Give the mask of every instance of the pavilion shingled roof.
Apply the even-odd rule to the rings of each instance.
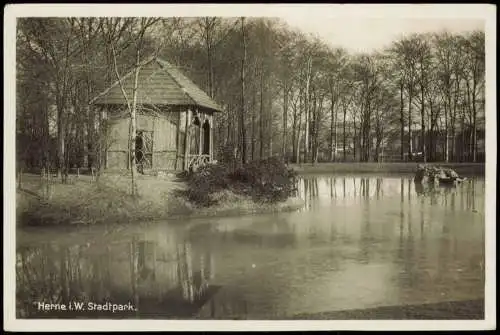
[[[137,96],[137,104],[167,105],[192,105],[204,107],[216,111],[222,111],[222,108],[202,90],[188,78],[176,67],[164,60],[154,58],[143,65],[139,73]],[[127,104],[118,81],[116,81],[111,87],[95,98],[91,103],[96,104]],[[122,77],[122,84],[129,100],[132,100],[133,85],[134,81],[133,70]]]

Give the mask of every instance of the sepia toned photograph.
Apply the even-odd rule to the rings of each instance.
[[[382,329],[381,320],[415,329],[445,322],[452,329],[496,329],[495,257],[496,111],[496,9],[486,5],[192,5],[66,5],[12,5],[5,7],[4,148],[4,240],[5,263],[4,310],[12,330],[32,325],[32,330],[94,329],[172,329],[168,322],[181,321],[185,330],[234,329],[276,329],[258,322],[289,320],[289,330]],[[143,321],[137,327],[128,321]]]

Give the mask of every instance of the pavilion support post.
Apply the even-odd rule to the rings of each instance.
[[[181,139],[180,137],[182,124],[181,126],[181,112],[177,112],[176,135],[176,153],[174,169],[177,170],[179,166],[178,167],[179,156],[181,155],[180,148]]]
[[[189,162],[190,142],[190,128],[189,126],[191,122],[191,111],[187,108],[186,115],[185,131],[184,142],[184,170],[187,171],[189,167]]]
[[[209,156],[210,162],[214,161],[213,160],[213,136],[214,128],[213,124],[214,120],[213,114],[209,116]]]
[[[202,155],[203,153],[202,141],[203,139],[203,126],[205,118],[205,116],[202,117],[204,118],[199,118],[200,120],[198,128],[199,128],[198,132],[199,136],[198,141],[198,155]],[[197,114],[200,115],[198,111],[197,110]]]

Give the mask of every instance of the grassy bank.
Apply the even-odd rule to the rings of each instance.
[[[371,162],[365,163],[358,162],[354,163],[340,163],[294,164],[290,166],[300,174],[342,173],[387,173],[391,174],[402,173],[406,173],[410,174],[415,172],[419,163],[406,162],[398,163],[375,163]],[[485,163],[428,163],[433,165],[437,165],[448,168],[454,169],[459,175],[468,176],[473,176],[484,175],[485,171]]]
[[[291,198],[286,201],[265,205],[257,203],[249,197],[234,194],[228,191],[216,193],[218,204],[207,208],[195,205],[178,194],[186,187],[185,183],[172,176],[168,177],[138,176],[138,185],[139,197],[130,197],[130,179],[129,175],[109,174],[102,175],[98,182],[93,182],[89,176],[82,176],[73,179],[70,184],[62,184],[59,180],[55,180],[48,191],[47,184],[42,182],[38,175],[23,175],[21,188],[16,191],[16,208],[17,224],[23,226],[68,225],[78,225],[112,223],[123,223],[208,216],[225,216],[293,210],[301,207],[303,203],[298,199]]]

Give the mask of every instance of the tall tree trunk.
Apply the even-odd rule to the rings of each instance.
[[[409,97],[408,118],[408,160],[412,160],[413,153],[413,149],[412,126],[412,101],[413,91],[411,88],[409,91]]]
[[[293,109],[292,131],[292,159],[296,162],[294,163],[298,163],[298,161],[296,161],[297,153],[297,140],[296,142],[297,134],[297,109],[296,104],[294,104]]]
[[[242,164],[246,164],[246,134],[244,121],[245,115],[245,77],[246,55],[247,51],[245,29],[245,24],[243,16],[241,19],[241,26],[243,49],[243,55],[241,65],[241,104],[240,127],[240,143],[241,160]]]
[[[314,87],[311,94],[312,95],[311,102],[311,106],[309,119],[310,123],[310,133],[309,131],[310,137],[310,162],[313,163],[315,162],[316,142],[316,134],[317,136],[316,127],[316,113],[317,115],[316,106],[316,90]]]
[[[69,82],[68,84],[69,55],[69,50],[70,38],[66,39],[65,52],[65,58],[63,71],[62,78],[62,90],[57,89],[59,98],[58,111],[58,126],[59,162],[59,173],[63,183],[66,183],[67,177],[67,169],[65,157],[67,148],[66,147],[65,139],[66,135],[66,123],[65,114],[67,106],[68,90]],[[56,69],[60,71],[60,68]]]
[[[472,106],[472,160],[474,163],[477,162],[477,151],[478,147],[477,142],[477,117],[476,96],[476,83],[475,79],[473,85]]]
[[[304,148],[304,162],[308,162],[309,152],[309,127],[310,119],[309,121],[310,103],[309,99],[310,83],[312,61],[310,57],[309,56],[307,63],[306,84],[305,95],[305,99],[304,103],[305,107],[304,112],[305,110],[305,125]]]
[[[207,48],[207,54],[208,60],[207,58],[208,64],[208,78],[209,94],[212,99],[214,96],[214,91],[213,72],[213,68],[212,51],[212,47],[210,44]]]
[[[58,176],[64,184],[64,167],[65,147],[65,135],[66,137],[64,126],[63,118],[64,112],[63,113],[64,107],[62,106],[57,106],[57,114],[58,118],[57,122],[58,138]]]
[[[42,125],[43,131],[43,142],[42,140],[43,148],[43,163],[42,167],[43,167],[48,171],[49,171],[51,164],[50,148],[49,129],[49,116],[48,107],[45,103],[44,105],[43,112],[43,127]]]
[[[404,128],[404,100],[403,95],[404,87],[404,83],[402,80],[400,83],[400,130],[401,142],[400,157],[402,162],[404,159],[404,141],[405,143],[404,137],[405,133]]]
[[[478,147],[477,142],[477,113],[476,108],[473,104],[473,111],[472,130],[472,160],[474,163],[477,162],[477,151]]]
[[[444,126],[445,147],[444,151],[445,157],[445,162],[448,163],[449,161],[449,128],[448,130],[449,123],[448,116],[449,118],[450,111],[449,111],[451,104],[451,96],[448,97],[449,104],[445,104],[444,110],[445,112],[445,128]]]
[[[338,137],[337,126],[338,118],[337,111],[335,111],[334,117],[335,115],[334,128],[334,146],[333,150],[334,152],[333,161],[335,161],[337,160],[338,142]]]
[[[330,161],[334,161],[335,160],[336,148],[334,148],[334,141],[335,139],[335,146],[336,144],[336,138],[334,139],[334,128],[336,127],[334,113],[335,105],[334,107],[335,101],[333,89],[333,85],[334,84],[330,83],[330,92],[331,96],[330,107]],[[335,130],[335,135],[336,133],[336,128]]]
[[[284,160],[287,161],[287,131],[288,103],[288,90],[287,83],[286,80],[284,85],[283,92],[283,118],[282,116],[283,124],[283,129],[282,148],[282,155]]]
[[[264,157],[264,72],[262,67],[260,75],[260,99],[259,126],[259,159],[263,159]]]
[[[301,132],[302,118],[300,114],[298,125],[297,134],[296,154],[296,163],[300,164],[300,153],[301,135],[302,134]]]
[[[272,103],[272,98],[270,94],[268,94],[267,97],[266,101],[267,101],[266,105],[268,113],[266,113],[267,125],[267,129],[266,131],[268,135],[268,157],[272,157],[273,153],[273,124]],[[269,78],[268,78],[266,86],[267,90],[269,87]]]
[[[137,173],[136,156],[136,148],[137,126],[137,100],[138,82],[140,70],[139,64],[140,60],[140,52],[138,47],[136,54],[136,66],[134,72],[134,82],[133,91],[132,106],[130,115],[131,131],[130,138],[131,156],[131,192],[133,196],[138,195],[137,183],[136,178]]]
[[[231,138],[233,128],[231,115],[232,111],[231,109],[231,105],[229,105],[227,109],[227,131],[226,144],[231,144],[232,142],[232,136]]]
[[[467,153],[466,148],[466,139],[465,120],[465,110],[462,109],[462,111],[460,123],[461,132],[460,137],[461,137],[460,142],[459,155],[461,163],[462,162],[466,161],[466,157]]]
[[[424,92],[424,88],[425,87],[421,86],[421,144],[422,152],[424,163],[427,163],[426,140],[426,132],[425,115],[425,111]]]
[[[345,163],[346,159],[346,137],[347,139],[346,132],[346,120],[347,106],[343,104],[343,160]]]
[[[353,133],[354,131],[353,138],[353,160],[356,161],[357,147],[357,135],[356,120],[354,116],[353,118]]]
[[[454,82],[455,84],[455,88],[453,106],[452,113],[450,118],[451,136],[452,136],[451,141],[451,154],[452,152],[451,159],[454,161],[456,161],[457,156],[456,129],[457,113],[459,97],[460,87],[460,78],[455,78]]]
[[[256,104],[256,91],[254,86],[253,90],[252,101],[252,113],[251,120],[252,126],[251,130],[252,134],[251,147],[251,160],[253,161],[255,158],[255,152],[256,132]]]
[[[431,99],[429,102],[430,115],[429,136],[429,161],[435,161],[436,146],[435,139],[435,118],[436,118],[435,114],[436,112],[433,104]]]

